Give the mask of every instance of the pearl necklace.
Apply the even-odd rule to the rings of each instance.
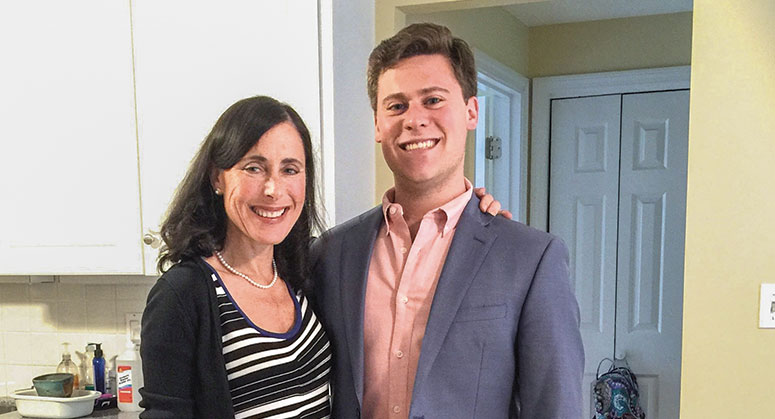
[[[219,251],[215,252],[217,258],[226,269],[232,273],[243,278],[256,287],[263,289],[267,289],[272,287],[276,282],[278,278],[278,273],[274,257],[272,258],[273,278],[271,282],[267,285],[261,284],[253,280],[246,275],[238,271],[226,262],[222,255]]]

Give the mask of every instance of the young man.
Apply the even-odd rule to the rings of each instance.
[[[516,418],[571,419],[581,418],[581,386],[584,358],[580,335],[578,306],[569,284],[566,246],[555,237],[522,224],[480,212],[469,181],[464,176],[463,168],[466,134],[477,125],[476,74],[472,52],[464,41],[453,37],[447,28],[430,24],[418,24],[407,27],[375,48],[369,59],[368,90],[374,112],[376,139],[394,176],[395,186],[386,192],[381,205],[330,231],[317,243],[318,261],[315,266],[316,300],[334,349],[333,418]]]

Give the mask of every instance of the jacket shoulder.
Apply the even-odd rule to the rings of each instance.
[[[493,217],[491,227],[496,229],[499,235],[503,235],[510,239],[517,239],[547,246],[551,242],[555,240],[562,241],[562,239],[555,235],[547,232],[527,225],[521,222],[507,219],[501,216]]]
[[[380,205],[374,207],[367,211],[341,224],[335,226],[324,233],[321,237],[324,238],[327,236],[334,237],[339,237],[346,234],[348,231],[364,222],[372,221],[376,217],[382,217],[382,206]]]

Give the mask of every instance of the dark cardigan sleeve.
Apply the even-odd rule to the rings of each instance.
[[[166,273],[150,291],[142,319],[141,340],[141,355],[143,363],[144,386],[140,391],[142,398],[141,406],[147,409],[139,416],[144,419],[165,418],[192,418],[196,416],[195,389],[199,387],[197,381],[195,353],[197,345],[195,332],[196,326],[190,312],[186,311],[178,293],[166,276],[180,274],[192,274],[191,270],[186,269]]]

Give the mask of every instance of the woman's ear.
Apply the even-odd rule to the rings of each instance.
[[[216,195],[222,195],[223,191],[222,186],[222,176],[223,171],[217,168],[213,168],[210,172],[210,182],[213,189]]]

